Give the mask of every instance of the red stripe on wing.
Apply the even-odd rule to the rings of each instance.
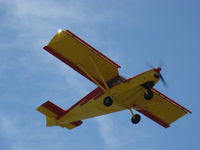
[[[139,112],[143,114],[149,118],[156,122],[162,126],[166,128],[168,128],[170,125],[158,117],[149,112],[145,110],[136,110]]]
[[[44,49],[57,58],[63,62],[68,65],[76,71],[80,73],[82,75],[88,79],[93,82],[77,65],[74,64],[70,61],[58,53],[54,50],[47,46],[46,46],[42,49]]]
[[[79,37],[70,31],[69,30],[65,30],[65,32],[66,32],[72,36],[83,44],[87,46],[90,50],[92,50],[100,56],[112,64],[118,68],[121,68],[121,66],[120,66],[109,58],[100,52],[90,45],[84,41]]]
[[[57,58],[63,62],[68,65],[76,71],[78,72],[89,80],[93,82],[94,83],[92,79],[83,72],[78,66],[74,64],[69,60],[64,57],[60,54],[58,53],[54,50],[47,46],[46,46],[42,49],[44,49]],[[94,78],[101,86],[105,87],[103,83],[102,82],[97,80]]]
[[[169,101],[181,109],[188,113],[193,113],[191,111],[182,106],[171,99],[163,94],[157,90],[153,88],[152,89],[153,91],[159,95],[163,97],[167,100]]]

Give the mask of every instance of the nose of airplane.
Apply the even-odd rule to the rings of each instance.
[[[153,70],[158,73],[160,73],[161,69],[160,67],[156,68]]]

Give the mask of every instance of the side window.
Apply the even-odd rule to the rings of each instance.
[[[110,88],[118,84],[125,82],[126,80],[124,77],[118,76],[117,77],[113,79],[108,82],[108,85]]]

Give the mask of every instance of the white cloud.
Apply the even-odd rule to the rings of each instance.
[[[44,30],[47,31],[50,29],[55,28],[59,29],[60,25],[62,25],[66,27],[72,25],[79,26],[95,24],[108,20],[109,16],[107,17],[103,12],[101,13],[93,13],[91,8],[85,5],[85,3],[78,1],[69,0],[60,2],[59,1],[47,0],[49,1],[43,0],[37,0],[33,1],[23,0],[16,0],[14,1],[10,0],[6,0],[8,1],[1,0],[0,2],[2,6],[3,6],[10,11],[6,11],[7,19],[6,18],[7,23],[13,23],[9,25],[17,28],[20,26],[30,30],[29,32],[35,32],[35,30],[40,31]],[[91,14],[93,15],[91,20]]]
[[[103,139],[105,143],[106,147],[107,150],[120,149],[121,144],[119,143],[121,143],[120,139],[116,135],[114,131],[115,129],[113,122],[108,116],[99,116],[101,117],[97,117],[96,120],[99,126],[99,128],[98,126],[101,136]]]
[[[93,5],[89,5],[89,3],[84,3],[81,1],[77,1],[69,0],[65,1],[41,0],[35,0],[31,1],[25,0],[0,0],[0,4],[4,10],[4,19],[2,19],[2,26],[15,30],[17,34],[16,37],[12,41],[12,45],[19,45],[26,48],[33,53],[34,51],[38,52],[37,50],[47,44],[53,35],[60,29],[69,29],[73,31],[80,32],[85,36],[94,39],[91,41],[98,41],[98,43],[103,43],[108,47],[111,45],[116,45],[112,42],[106,41],[98,37],[98,31],[96,27],[109,21],[116,20],[117,12],[113,12],[106,8],[102,11],[93,10],[97,7],[93,7]],[[114,48],[116,52],[107,49],[103,50],[106,54],[118,60],[120,55],[117,51],[117,46]]]
[[[6,13],[6,18],[4,21],[4,26],[7,26],[16,30],[18,37],[12,43],[13,47],[21,49],[29,51],[27,55],[20,55],[19,59],[21,64],[27,69],[30,68],[29,70],[33,72],[34,68],[31,57],[34,55],[41,59],[38,61],[45,61],[54,66],[55,70],[59,71],[61,75],[67,84],[65,85],[71,85],[72,89],[76,89],[77,85],[81,90],[81,87],[86,87],[79,81],[79,77],[75,75],[76,73],[63,66],[59,61],[51,61],[55,58],[49,55],[42,55],[42,47],[47,44],[50,39],[53,35],[49,35],[52,30],[54,34],[60,26],[68,26],[73,25],[73,26],[86,24],[87,16],[91,14],[90,10],[84,6],[81,2],[76,1],[66,1],[68,2],[63,1],[62,3],[49,0],[48,1],[44,0],[35,0],[31,1],[25,0],[17,0],[15,1],[11,0],[3,1],[5,0],[0,0],[0,4],[4,7]],[[9,44],[2,45],[3,49],[9,49]],[[87,92],[85,91],[80,91],[81,94]],[[94,22],[98,22],[98,19],[92,21]],[[98,18],[103,18],[101,17],[95,17]],[[10,65],[6,67],[11,67]]]
[[[42,127],[41,129],[42,123],[37,121],[33,119],[26,118],[31,116],[24,117],[26,116],[20,116],[13,114],[8,113],[6,114],[1,112],[0,115],[0,129],[1,137],[2,139],[6,139],[8,143],[10,143],[11,144],[7,145],[11,150],[33,150],[37,149],[38,150],[47,149],[52,150],[56,148],[61,149],[65,149],[65,147],[63,144],[59,145],[60,144],[54,144],[59,143],[59,139],[60,135],[54,131],[50,132],[46,132],[48,131],[43,129]],[[56,143],[50,142],[50,141],[54,141],[55,142]]]

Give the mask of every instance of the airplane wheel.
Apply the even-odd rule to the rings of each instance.
[[[131,118],[131,122],[134,124],[136,124],[140,122],[141,118],[142,117],[138,114],[135,114],[134,117]]]
[[[113,102],[112,98],[108,96],[108,97],[105,98],[103,102],[104,105],[108,107],[112,105],[113,103]]]
[[[153,98],[153,93],[150,89],[146,89],[148,90],[144,93],[144,98],[147,100],[149,100]],[[147,93],[146,94],[146,92],[147,92]]]

